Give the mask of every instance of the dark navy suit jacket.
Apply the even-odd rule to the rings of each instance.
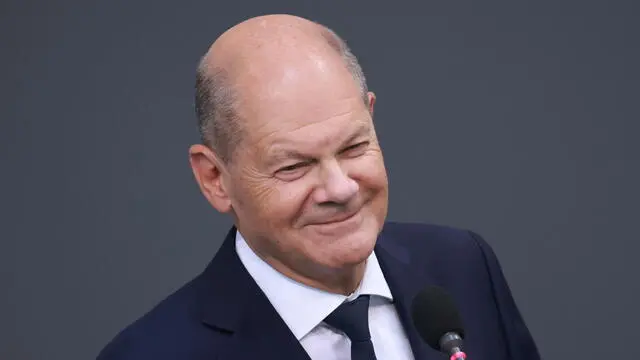
[[[296,360],[309,359],[307,354],[243,266],[235,251],[235,228],[232,228],[215,257],[202,273],[121,332],[99,353],[97,360]],[[466,330],[465,349],[469,360],[539,360],[536,346],[517,308],[497,259],[489,245],[476,233],[439,226],[416,224],[386,223],[379,237],[375,251],[394,298],[394,303],[408,335],[416,360],[443,360],[448,358],[423,343],[411,322],[410,307],[413,296],[427,285],[437,285],[447,289],[457,302]]]

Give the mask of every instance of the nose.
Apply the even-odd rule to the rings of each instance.
[[[329,202],[341,204],[347,203],[359,192],[359,184],[347,174],[337,161],[332,161],[324,166],[322,170],[322,185],[314,192],[314,199],[316,203],[325,203]]]

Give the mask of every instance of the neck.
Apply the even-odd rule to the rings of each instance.
[[[363,279],[366,267],[367,257],[358,263],[349,265],[339,268],[328,268],[324,266],[311,264],[307,259],[294,259],[288,264],[270,255],[268,251],[261,251],[260,247],[245,238],[245,242],[254,253],[274,269],[290,279],[307,286],[331,293],[340,294],[347,296],[353,293],[358,287]]]
[[[310,269],[307,263],[305,267],[300,266],[299,269],[305,269],[305,272],[295,271],[292,268],[273,258],[262,258],[277,271],[295,281],[314,288],[336,294],[341,294],[347,296],[353,293],[358,287],[363,279],[366,267],[366,260],[360,263],[340,269],[332,269],[328,270],[319,266],[312,266]]]
[[[284,274],[304,284],[310,286],[332,293],[341,294],[347,296],[353,293],[358,287],[363,279],[366,266],[366,261],[345,269],[344,269],[325,272],[315,276],[305,276],[297,275],[298,279],[295,278],[296,275],[290,275]]]

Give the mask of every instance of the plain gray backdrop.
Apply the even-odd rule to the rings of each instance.
[[[349,42],[362,64],[378,100],[375,117],[390,177],[390,219],[451,225],[479,231],[495,249],[521,311],[545,359],[615,359],[632,349],[637,336],[639,281],[637,221],[639,197],[639,14],[633,2],[554,1],[547,3],[418,2],[411,7],[388,1],[39,1],[12,1],[0,3],[0,145],[1,149],[0,226],[0,360],[91,359],[117,332],[202,270],[215,253],[231,223],[210,207],[197,188],[188,164],[187,147],[198,140],[193,105],[194,70],[198,59],[221,32],[247,17],[276,11],[304,15],[332,27]]]

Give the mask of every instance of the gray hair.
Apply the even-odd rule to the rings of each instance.
[[[200,136],[202,143],[212,149],[224,163],[229,163],[238,145],[242,140],[244,133],[236,108],[238,97],[238,93],[233,84],[227,71],[220,68],[209,69],[204,58],[200,62],[196,71],[195,94],[195,106]],[[368,89],[366,79],[357,58],[352,52],[345,41],[332,30],[325,26],[318,24],[321,29],[321,35],[330,47],[340,54],[348,70],[358,85],[360,89],[364,103],[368,106]]]

